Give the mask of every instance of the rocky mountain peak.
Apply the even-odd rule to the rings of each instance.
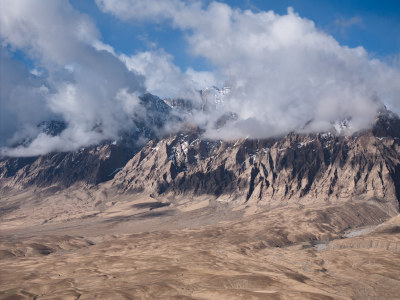
[[[63,121],[57,120],[51,120],[49,121],[44,121],[38,124],[37,127],[41,129],[41,132],[51,136],[56,136],[60,134],[61,134],[61,132],[67,128],[67,124]]]
[[[193,197],[208,195],[220,200],[226,199],[244,204],[252,201],[257,205],[278,205],[283,202],[325,201],[329,203],[346,199],[375,199],[384,206],[397,210],[400,197],[400,120],[396,115],[386,112],[378,114],[375,125],[371,130],[367,130],[350,135],[342,135],[331,132],[308,134],[291,133],[286,136],[266,139],[241,139],[233,141],[211,140],[203,138],[201,129],[195,126],[181,126],[181,133],[169,135],[163,138],[157,136],[155,132],[170,116],[172,108],[157,97],[148,94],[143,96],[141,101],[149,108],[148,113],[137,124],[138,130],[122,135],[119,141],[106,141],[99,145],[83,148],[75,152],[54,153],[32,158],[3,158],[0,162],[0,176],[11,186],[48,186],[53,185],[68,186],[81,181],[93,185],[110,180],[112,186],[124,192],[143,192],[153,195],[174,196],[184,194]],[[144,136],[149,142],[143,146],[137,141]],[[63,128],[60,124],[53,123],[50,129]]]
[[[388,135],[384,138],[374,135],[383,124],[377,123],[377,128],[351,136],[342,136],[329,133],[307,134],[298,134],[292,133],[281,138],[252,140],[244,139],[229,142],[205,140],[199,134],[182,134],[164,139],[151,141],[136,155],[128,163],[113,179],[113,185],[123,190],[133,192],[144,191],[157,194],[182,194],[196,196],[206,194],[218,198],[226,198],[244,203],[251,201],[264,205],[286,201],[325,201],[329,202],[347,199],[378,199],[387,206],[398,207],[400,187],[400,145],[397,137]],[[400,132],[393,129],[396,134]]]

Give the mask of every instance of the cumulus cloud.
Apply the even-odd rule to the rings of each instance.
[[[68,1],[45,1],[41,0],[35,1],[20,0],[22,1],[3,0],[1,3],[0,21],[1,27],[1,36],[4,43],[28,52],[31,56],[42,60],[42,63],[51,64],[65,65],[75,60],[85,46],[94,42],[101,36],[89,17],[74,10]]]
[[[42,79],[30,73],[22,62],[13,59],[7,49],[0,48],[0,77],[1,81],[0,92],[0,145],[4,145],[8,140],[12,143],[19,139],[22,139],[33,134],[37,134],[36,126],[39,122],[52,116],[51,111],[46,106],[44,99],[48,96],[49,90],[44,83]],[[17,131],[18,135],[14,136]]]
[[[199,91],[205,87],[215,85],[217,81],[213,73],[204,71],[196,71],[190,68],[189,68],[184,72],[173,63],[173,57],[169,54],[162,50],[152,51],[141,52],[131,56],[128,56],[123,54],[119,57],[123,60],[130,71],[135,71],[144,76],[145,80],[145,84],[148,91],[162,98],[182,98],[191,99],[199,97]]]
[[[311,121],[307,128],[312,131],[327,130],[335,120],[351,119],[353,131],[371,126],[377,111],[384,103],[399,113],[400,91],[400,71],[376,59],[372,59],[363,47],[351,48],[341,45],[331,36],[318,29],[312,21],[301,17],[290,7],[286,15],[278,15],[272,11],[256,13],[248,10],[235,9],[226,4],[212,1],[208,6],[196,1],[186,2],[175,0],[166,1],[96,0],[98,6],[104,11],[125,20],[145,20],[149,22],[164,22],[185,32],[191,54],[209,59],[231,88],[231,92],[223,107],[218,108],[220,112],[205,116],[202,114],[196,117],[208,125],[207,135],[214,137],[265,137],[278,135],[302,128]],[[203,118],[216,119],[228,112],[235,112],[239,118],[222,129],[215,130],[211,122],[207,122]],[[158,9],[161,2],[166,9]]]
[[[1,128],[5,131],[4,138],[14,134],[14,138],[8,139],[9,143],[21,137],[25,133],[31,135],[32,143],[27,147],[22,145],[16,149],[3,148],[2,153],[8,155],[35,155],[49,152],[74,150],[82,146],[98,143],[103,140],[117,137],[120,130],[132,127],[131,111],[126,111],[126,104],[117,99],[121,91],[131,94],[131,106],[137,104],[137,96],[145,91],[143,77],[133,71],[129,71],[121,60],[110,52],[111,48],[100,41],[100,35],[94,24],[88,17],[74,10],[68,1],[55,0],[50,2],[42,0],[34,1],[27,0],[15,1],[3,0],[0,12],[1,41],[3,49],[18,49],[27,53],[32,61],[45,70],[46,76],[39,77],[28,74],[21,66],[16,70],[9,64],[13,61],[2,55],[1,101],[2,115],[6,115],[10,124]],[[57,137],[41,134],[35,136],[35,130],[26,131],[22,128],[35,128],[38,121],[48,120],[50,116],[57,116],[67,123],[67,128]],[[14,79],[7,80],[9,74],[15,74]],[[11,120],[13,115],[17,116],[17,123]]]
[[[267,137],[280,135],[294,130],[321,131],[328,130],[336,120],[351,119],[352,131],[370,127],[378,109],[384,104],[396,112],[400,113],[400,71],[396,65],[389,65],[371,57],[363,47],[351,48],[341,45],[331,36],[317,28],[312,21],[301,17],[291,7],[284,16],[268,11],[241,10],[220,2],[168,0],[96,0],[98,7],[105,13],[109,13],[133,26],[139,22],[158,24],[180,30],[187,40],[188,51],[194,56],[205,58],[213,68],[212,72],[200,72],[191,68],[182,70],[174,64],[174,57],[162,49],[152,48],[148,51],[123,54],[101,40],[101,34],[90,17],[75,10],[68,1],[58,0],[47,1],[43,0],[2,0],[0,12],[1,71],[0,102],[1,131],[0,146],[9,145],[28,136],[32,141],[29,145],[16,148],[3,148],[2,154],[23,156],[43,154],[52,151],[67,151],[117,137],[122,130],[134,129],[133,116],[144,113],[137,96],[147,91],[165,98],[169,97],[186,98],[196,101],[204,101],[198,91],[209,86],[230,86],[230,93],[224,97],[224,103],[195,113],[190,118],[205,129],[205,135],[212,138]],[[50,136],[40,132],[35,124],[51,118],[64,120],[68,126],[58,137]],[[11,56],[15,50],[23,51],[34,65],[31,71]],[[216,123],[226,116],[231,116],[225,126],[217,128]]]

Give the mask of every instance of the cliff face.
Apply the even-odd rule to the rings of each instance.
[[[152,141],[130,160],[113,180],[113,185],[126,191],[145,192],[156,194],[189,195],[196,196],[206,194],[224,199],[237,200],[244,203],[248,202],[277,205],[286,201],[301,201],[299,202],[350,200],[374,200],[398,210],[398,200],[400,196],[400,131],[391,127],[389,132],[386,120],[379,120],[373,130],[363,132],[351,137],[337,136],[329,133],[300,135],[292,133],[280,139],[251,140],[239,140],[234,142],[212,141],[202,140],[195,134],[183,134],[158,141]]]
[[[0,158],[0,179],[7,179],[7,185],[22,188],[32,185],[43,187],[55,184],[61,187],[68,187],[78,182],[83,182],[90,185],[94,185],[112,179],[117,172],[125,165],[130,158],[142,148],[145,142],[155,138],[167,119],[171,118],[170,114],[171,108],[158,97],[150,94],[144,94],[139,98],[143,109],[133,122],[135,126],[133,130],[121,132],[118,142],[105,141],[98,145],[89,146],[75,151],[54,153],[33,157]],[[54,120],[41,123],[37,125],[41,132],[51,136],[58,136],[67,126],[64,122]],[[31,139],[25,139],[15,144],[14,147],[30,145]]]
[[[85,148],[75,152],[53,153],[37,157],[29,158],[11,158],[0,161],[0,174],[2,178],[8,178],[7,185],[22,188],[32,185],[43,187],[55,184],[61,187],[67,187],[77,182],[82,181],[89,184],[97,184],[112,179],[119,169],[123,167],[130,157],[130,151],[121,146],[110,144],[100,146]]]
[[[230,142],[204,140],[196,130],[159,140],[154,139],[140,150],[134,151],[121,145],[107,144],[74,152],[55,153],[33,158],[12,158],[0,160],[0,177],[7,178],[7,185],[21,187],[32,185],[41,186],[57,185],[67,187],[79,181],[92,185],[111,180],[111,185],[121,191],[128,192],[144,192],[149,194],[170,196],[183,195],[191,197],[209,195],[223,201],[261,205],[283,205],[289,201],[298,203],[329,202],[345,200],[371,200],[392,211],[398,211],[400,195],[400,120],[396,117],[383,115],[378,117],[374,128],[351,136],[340,136],[329,133],[303,134],[290,134],[281,138],[257,140],[244,139]]]

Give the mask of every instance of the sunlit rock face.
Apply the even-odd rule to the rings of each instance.
[[[21,187],[30,185],[47,186],[54,184],[68,186],[81,181],[92,185],[111,180],[113,186],[124,192],[147,192],[153,195],[189,195],[193,196],[210,195],[217,198],[239,203],[251,203],[276,206],[288,201],[307,203],[312,202],[333,202],[343,200],[367,200],[371,199],[379,201],[390,210],[397,210],[400,197],[400,122],[397,116],[387,112],[378,114],[374,128],[347,136],[339,133],[333,124],[331,132],[308,134],[291,133],[282,137],[266,139],[241,139],[233,141],[212,140],[204,139],[199,128],[187,126],[178,134],[171,134],[163,138],[154,138],[142,148],[134,143],[135,139],[125,138],[124,142],[109,142],[72,152],[54,153],[32,158],[8,158],[1,161],[0,167],[2,178],[8,178],[8,184]],[[152,121],[160,123],[164,122],[161,117]]]
[[[263,205],[279,205],[286,201],[310,202],[371,199],[382,201],[393,209],[397,209],[400,189],[400,175],[399,119],[385,115],[378,117],[375,127],[371,130],[360,132],[351,136],[338,135],[333,132],[310,134],[289,134],[281,138],[253,140],[243,139],[230,142],[205,140],[198,133],[191,131],[160,140],[154,140],[149,143],[136,155],[132,158],[113,180],[113,185],[126,191],[144,191],[157,194],[181,194],[198,196],[205,194],[245,203],[254,202]]]

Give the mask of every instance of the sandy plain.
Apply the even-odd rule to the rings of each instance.
[[[400,299],[400,216],[389,215],[378,203],[352,201],[340,203],[323,203],[307,206],[293,204],[273,207],[232,206],[209,197],[195,199],[175,198],[155,198],[148,195],[118,195],[104,189],[95,190],[76,187],[67,191],[45,190],[4,191],[1,198],[0,237],[0,299]]]

